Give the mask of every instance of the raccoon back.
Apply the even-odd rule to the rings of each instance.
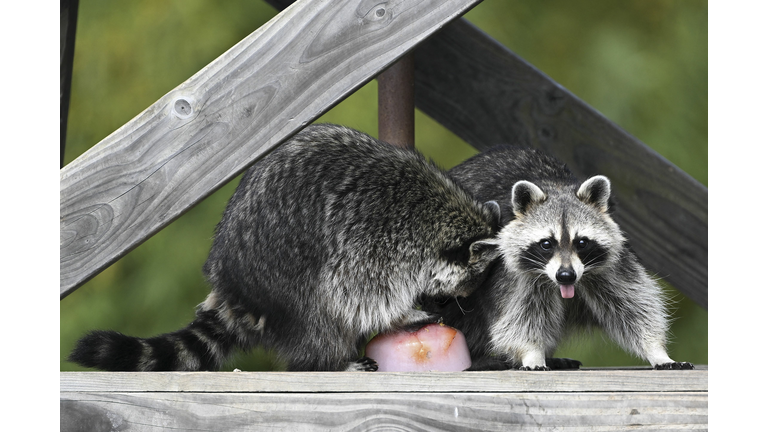
[[[326,311],[339,318],[348,319],[347,309],[338,304],[343,297],[350,309],[364,307],[357,317],[370,318],[383,308],[376,300],[395,305],[408,303],[421,287],[415,278],[433,261],[444,258],[443,253],[466,247],[469,241],[490,237],[494,228],[491,214],[438,168],[415,152],[397,148],[360,132],[336,125],[314,125],[307,128],[247,171],[231,200],[220,223],[204,270],[213,287],[225,296],[247,304],[254,310],[321,320]]]

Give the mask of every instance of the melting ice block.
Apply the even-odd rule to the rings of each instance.
[[[379,365],[378,371],[402,372],[409,371],[463,371],[471,365],[471,361],[465,337],[459,330],[443,324],[429,324],[413,332],[405,330],[389,333],[379,334],[368,343],[365,350],[365,355],[375,360]]]

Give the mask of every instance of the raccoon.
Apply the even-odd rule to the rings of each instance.
[[[493,267],[486,282],[466,299],[441,303],[432,299],[424,308],[444,315],[445,322],[465,333],[473,359],[472,370],[518,368],[524,370],[543,370],[578,367],[582,363],[576,360],[551,358],[559,342],[572,330],[593,326],[601,328],[624,349],[647,360],[655,369],[692,369],[691,363],[670,360],[665,347],[669,321],[662,289],[646,272],[630,249],[626,239],[609,213],[610,181],[600,174],[579,183],[563,163],[537,150],[516,146],[500,146],[470,158],[448,172],[480,200],[497,200],[500,204],[502,227],[497,239],[502,258]]]
[[[272,350],[294,371],[377,370],[374,360],[358,356],[362,343],[373,333],[435,320],[435,316],[415,308],[420,295],[467,296],[486,278],[489,264],[500,256],[493,238],[498,229],[499,212],[497,203],[481,204],[437,167],[416,152],[397,148],[353,129],[335,125],[313,125],[306,128],[246,171],[216,229],[212,247],[203,269],[212,291],[197,308],[195,321],[179,331],[144,339],[109,331],[95,331],[79,340],[69,359],[83,366],[116,371],[217,370],[235,349],[248,350],[258,344]]]

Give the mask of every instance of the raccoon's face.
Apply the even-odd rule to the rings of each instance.
[[[553,287],[559,287],[562,298],[573,298],[579,281],[585,273],[600,271],[616,258],[619,247],[624,240],[617,226],[607,213],[610,184],[606,177],[596,176],[586,181],[577,191],[559,190],[546,194],[537,186],[529,182],[517,182],[513,188],[512,199],[515,218],[500,232],[499,239],[506,266],[519,274],[530,274],[538,278],[547,277]]]

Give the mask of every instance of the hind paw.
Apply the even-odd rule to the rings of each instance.
[[[356,371],[373,372],[378,370],[378,365],[376,361],[368,357],[362,357],[355,361],[351,362],[346,371]]]
[[[550,367],[544,366],[536,366],[532,367],[526,366],[522,366],[518,368],[518,370],[523,371],[547,371],[551,370]]]
[[[666,363],[654,365],[654,370],[690,370],[695,368],[690,362],[670,362]]]
[[[580,361],[568,358],[546,358],[546,365],[553,370],[572,369],[578,369],[583,364]]]

